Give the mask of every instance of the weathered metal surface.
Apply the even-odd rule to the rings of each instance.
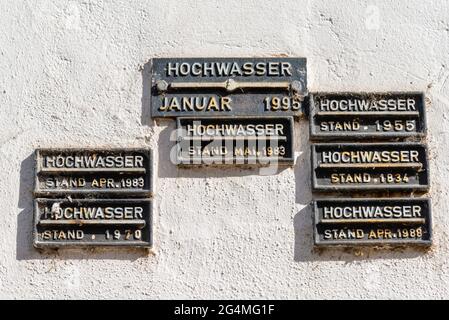
[[[177,163],[181,165],[274,165],[292,165],[294,161],[293,152],[293,117],[232,117],[222,118],[200,117],[179,117],[177,121],[178,134],[177,151]]]
[[[134,149],[104,149],[100,150],[80,149],[37,149],[36,154],[36,169],[35,196],[95,195],[96,197],[117,195],[122,196],[151,196],[151,154],[150,150]]]
[[[370,198],[358,199],[338,199],[322,199],[313,201],[314,221],[314,243],[318,246],[343,245],[351,246],[366,245],[386,246],[403,245],[431,245],[432,241],[431,210],[430,200],[426,198],[402,198],[374,199]]]
[[[425,144],[413,143],[373,143],[369,144],[355,143],[321,143],[312,145],[312,183],[314,191],[380,191],[407,190],[426,191],[429,186],[429,180],[427,150]]]
[[[62,199],[47,199],[40,198],[35,199],[34,212],[34,245],[39,248],[48,247],[72,247],[105,246],[148,247],[152,246],[152,216],[151,203],[149,199],[78,199],[74,200]]]
[[[272,57],[274,58],[156,58],[152,60],[151,99],[152,117],[205,116],[256,116],[261,115],[300,116],[304,113],[302,109],[303,100],[307,93],[306,68],[306,58]]]
[[[418,136],[424,136],[426,131],[425,110],[425,98],[423,93],[413,92],[367,93],[356,93],[345,92],[341,93],[315,93],[309,95],[310,123],[310,134],[312,139],[327,139],[338,138],[342,139],[377,138],[396,138]]]

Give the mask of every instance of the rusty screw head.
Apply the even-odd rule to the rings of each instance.
[[[162,80],[158,80],[156,83],[156,88],[159,93],[166,92],[168,89],[168,83],[166,81]]]

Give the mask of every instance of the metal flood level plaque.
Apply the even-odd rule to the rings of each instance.
[[[151,223],[152,219],[150,199],[48,199],[39,198],[35,200],[34,225],[34,245],[39,248],[48,247],[74,247],[97,246],[118,246],[151,247],[152,243]]]
[[[369,144],[355,143],[324,143],[312,145],[312,173],[313,187],[315,191],[394,191],[426,191],[429,186],[429,180],[427,150],[425,144],[413,143],[373,143]]]
[[[353,199],[342,199],[329,199],[315,200],[313,204],[314,216],[314,241],[316,246],[341,245],[351,246],[360,245],[392,246],[397,245],[431,245],[432,237],[430,200],[423,198]]]
[[[222,118],[200,117],[178,117],[177,122],[178,135],[177,150],[177,162],[181,165],[279,165],[292,165],[294,161],[293,152],[293,117],[232,117]]]
[[[112,194],[123,196],[141,196],[145,197],[151,195],[151,155],[149,150],[133,149],[88,150],[80,149],[37,149],[36,154],[36,170],[35,195],[40,197],[44,196],[85,195],[105,196]]]
[[[156,58],[152,60],[151,99],[152,118],[188,116],[252,116],[267,115],[290,116],[299,116],[303,115],[302,102],[307,93],[306,70],[306,58],[275,57],[271,58]]]
[[[415,92],[369,93],[315,93],[309,95],[310,125],[311,139],[326,139],[339,138],[348,139],[353,138],[357,139],[364,138],[396,138],[416,136],[424,136],[426,131],[424,94]]]

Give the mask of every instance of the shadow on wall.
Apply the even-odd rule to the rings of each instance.
[[[20,171],[19,200],[18,206],[21,210],[18,216],[17,224],[16,247],[16,258],[19,260],[40,258],[40,255],[36,251],[32,245],[33,210],[34,164],[34,154],[32,154],[22,161]]]
[[[152,66],[151,60],[145,63],[141,69],[142,81],[142,87],[141,108],[141,125],[147,126],[151,125],[151,87],[151,72]]]

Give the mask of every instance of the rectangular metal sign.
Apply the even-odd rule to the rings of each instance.
[[[415,92],[369,93],[347,93],[315,93],[309,95],[310,125],[310,134],[312,139],[353,138],[396,138],[414,136],[424,136],[426,131],[424,94]]]
[[[302,102],[307,93],[306,70],[306,58],[274,57],[272,58],[156,58],[152,60],[151,99],[152,118],[165,117],[192,116],[253,116],[266,115],[299,116],[303,115]]]
[[[35,196],[89,195],[94,193],[96,197],[103,195],[141,196],[145,197],[151,195],[151,154],[149,150],[133,149],[92,150],[88,149],[37,149],[36,154],[36,169]]]
[[[195,117],[179,117],[177,121],[178,132],[177,153],[177,162],[181,165],[224,165],[228,164],[257,165],[292,165],[294,161],[293,152],[293,117],[229,117],[225,118]]]
[[[421,198],[357,199],[333,199],[314,200],[313,204],[314,216],[314,241],[316,246],[339,245],[372,245],[381,246],[404,245],[432,245],[431,212],[430,199]]]
[[[368,191],[378,191],[408,190],[425,191],[429,186],[429,180],[427,150],[425,144],[413,143],[373,143],[369,144],[355,143],[324,143],[312,145],[312,174],[313,190],[318,191],[355,191],[359,190]]]
[[[46,247],[72,247],[95,246],[118,246],[151,247],[152,241],[152,233],[151,228],[152,218],[151,203],[149,199],[78,199],[74,200],[62,199],[49,199],[37,198],[35,202],[34,245],[39,248]]]

